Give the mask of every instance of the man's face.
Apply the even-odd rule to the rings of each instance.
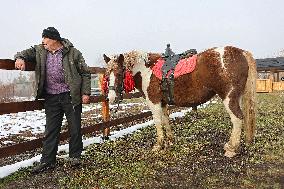
[[[50,51],[52,46],[58,41],[44,37],[42,39],[42,44],[46,50]]]

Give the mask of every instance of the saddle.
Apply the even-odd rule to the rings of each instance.
[[[163,94],[165,100],[167,104],[172,105],[174,105],[175,104],[174,99],[174,71],[176,66],[181,59],[188,58],[196,54],[198,54],[197,53],[196,49],[191,49],[184,52],[180,54],[175,54],[171,49],[169,44],[167,44],[167,48],[166,48],[165,52],[162,57],[165,61],[161,69],[162,73],[162,78],[161,87]]]

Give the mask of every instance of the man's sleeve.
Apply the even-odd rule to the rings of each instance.
[[[83,57],[81,52],[79,51],[78,61],[79,73],[81,76],[82,80],[81,91],[81,95],[90,95],[91,93],[91,75],[90,70],[88,66],[85,62],[85,59]]]
[[[36,56],[36,51],[34,47],[32,47],[30,48],[17,53],[14,57],[15,61],[17,59],[22,59],[26,62],[35,62]]]

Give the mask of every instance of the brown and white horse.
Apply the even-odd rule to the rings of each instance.
[[[250,52],[231,46],[226,47],[214,48],[209,49],[197,54],[196,69],[192,72],[178,77],[174,79],[174,101],[176,106],[189,107],[199,105],[209,100],[216,94],[221,98],[227,112],[229,113],[233,126],[230,139],[224,146],[225,152],[225,156],[230,157],[234,156],[240,144],[240,138],[243,124],[246,132],[246,142],[251,142],[255,132],[255,113],[256,115],[255,104],[256,64]],[[135,88],[142,92],[153,115],[154,122],[157,130],[157,142],[154,146],[153,150],[159,150],[173,144],[173,132],[169,123],[169,117],[167,111],[167,107],[161,88],[161,81],[153,74],[151,68],[162,55],[155,53],[149,53],[137,51],[130,52],[109,58],[104,54],[104,58],[107,64],[106,75],[109,79],[109,86],[108,97],[111,102],[120,97],[123,90],[123,84],[126,80],[124,78],[126,72],[132,73],[134,80]],[[241,109],[241,101],[244,108]],[[163,127],[165,130],[165,137],[164,132]]]

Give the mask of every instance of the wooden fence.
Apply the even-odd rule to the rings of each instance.
[[[127,117],[119,118],[114,120],[110,120],[109,108],[109,104],[106,100],[105,96],[101,95],[99,96],[91,96],[90,103],[102,103],[102,110],[103,122],[95,124],[91,126],[86,127],[82,127],[82,133],[83,135],[96,132],[95,131],[103,130],[103,136],[108,136],[110,131],[110,127],[148,117],[152,115],[151,111],[141,113],[136,115],[132,115]],[[43,104],[45,100],[37,100],[33,101],[14,102],[6,103],[0,103],[0,115],[4,114],[21,112],[28,111],[39,110],[44,108]],[[34,140],[23,142],[0,148],[0,158],[8,157],[13,155],[22,153],[28,151],[33,150],[42,146],[42,142],[44,138],[39,138]],[[15,69],[13,60],[0,60],[0,69],[13,70]],[[102,75],[106,70],[103,68],[91,67],[91,74],[98,74]],[[141,97],[141,93],[136,93],[132,94],[123,95],[125,99],[130,98],[136,98]],[[69,136],[68,131],[61,133],[60,137],[60,141],[66,140]],[[33,71],[35,67],[31,64],[27,63],[26,67],[26,71]]]
[[[283,91],[284,89],[284,81],[277,82],[273,82],[273,79],[257,79],[256,86],[256,91],[259,92],[270,92],[268,93],[275,91]]]

